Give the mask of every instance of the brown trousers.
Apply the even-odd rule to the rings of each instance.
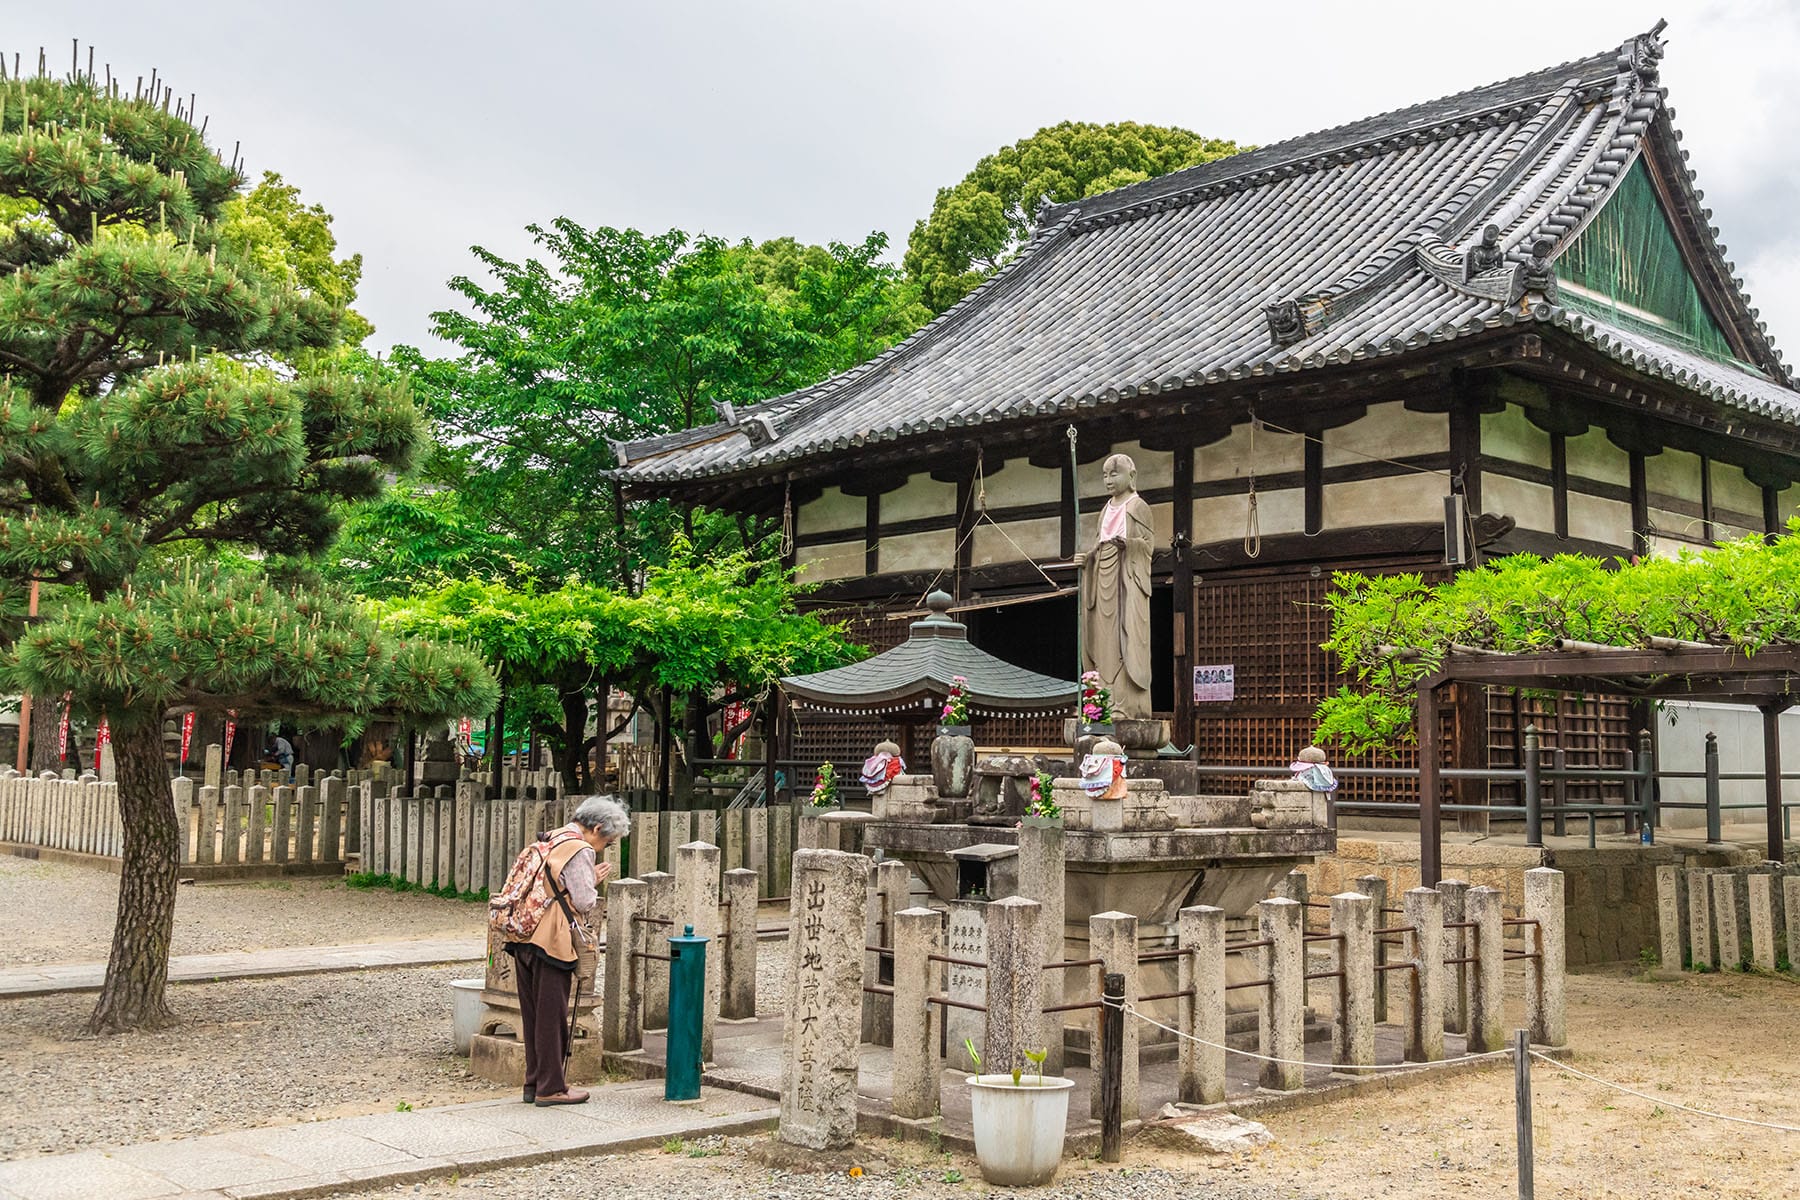
[[[531,946],[523,946],[515,955],[515,971],[521,1010],[521,1038],[524,1048],[526,1064],[524,1084],[542,1098],[557,1095],[567,1090],[564,1068],[568,1028],[568,1009],[573,971],[549,965]]]

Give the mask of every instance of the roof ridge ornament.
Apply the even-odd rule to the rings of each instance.
[[[1660,60],[1663,56],[1665,43],[1660,36],[1668,23],[1666,19],[1660,19],[1648,32],[1636,36],[1622,46],[1619,61],[1621,73],[1630,72],[1645,86],[1654,86],[1658,80]]]
[[[1290,346],[1304,339],[1308,334],[1307,324],[1298,301],[1294,299],[1281,299],[1264,305],[1264,311],[1272,343],[1279,347]]]
[[[1532,244],[1529,258],[1515,266],[1508,295],[1508,306],[1519,304],[1521,313],[1529,311],[1528,297],[1537,296],[1544,304],[1553,305],[1558,301],[1557,282],[1552,262],[1557,246],[1556,240],[1548,236],[1539,236]]]

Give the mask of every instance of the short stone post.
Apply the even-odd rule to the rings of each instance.
[[[1187,1036],[1180,1040],[1178,1050],[1178,1100],[1191,1104],[1215,1104],[1224,1101],[1226,1077],[1225,942],[1224,909],[1208,906],[1181,908],[1177,922],[1179,957],[1178,988],[1183,994],[1177,1003],[1177,1026]]]
[[[295,787],[283,784],[273,787],[274,828],[272,832],[273,844],[273,861],[280,863],[289,862],[292,851],[291,843],[294,826]],[[407,815],[409,837],[416,838],[416,828],[413,815],[410,811]],[[413,882],[418,882],[409,874],[408,879]]]
[[[1468,919],[1475,924],[1468,941],[1469,953],[1476,958],[1471,974],[1470,1005],[1466,1049],[1468,1053],[1482,1053],[1502,1049],[1504,1045],[1504,892],[1490,887],[1470,888],[1467,898]]]
[[[1686,884],[1689,945],[1689,962],[1694,970],[1716,969],[1720,964],[1712,924],[1710,872],[1702,867],[1686,871]]]
[[[1029,1068],[1024,1051],[1041,1049],[1038,1039],[1043,1007],[1041,940],[1041,907],[1036,901],[1012,895],[989,903],[986,908],[988,980],[982,1064],[984,1073],[997,1074]]]
[[[730,1020],[753,1019],[756,1015],[757,921],[757,898],[758,876],[754,870],[741,868],[726,871],[723,878],[725,933],[720,951],[722,962],[722,978],[719,1017]]]
[[[295,861],[304,864],[314,862],[314,842],[317,830],[318,812],[318,797],[316,787],[310,784],[297,786],[297,816],[295,850]],[[434,882],[428,878],[423,881],[428,886]]]
[[[659,869],[658,857],[659,814],[654,812],[637,812],[632,819],[632,875],[640,880]]]
[[[1756,872],[1746,877],[1752,963],[1759,968],[1771,972],[1776,969],[1774,886],[1775,878],[1766,872]]]
[[[1443,922],[1442,897],[1436,890],[1421,887],[1408,890],[1403,901],[1405,921],[1413,929],[1406,937],[1407,956],[1414,968],[1407,1012],[1405,1057],[1407,1061],[1427,1062],[1440,1061],[1444,1056],[1443,997]]]
[[[666,938],[680,932],[674,925],[676,898],[676,876],[666,872],[652,871],[642,877],[647,889],[645,911],[645,948],[647,953],[667,954]],[[645,1029],[666,1029],[669,1009],[669,962],[654,958],[645,958],[643,1024]]]
[[[693,828],[693,812],[686,810],[669,810],[665,816],[667,845],[677,848],[696,840]],[[709,842],[712,840],[703,836],[698,839]],[[672,871],[675,864],[671,858],[670,866]]]
[[[891,946],[891,915],[910,906],[910,872],[904,863],[890,859],[874,864],[870,882],[871,892],[867,915],[866,946]],[[862,999],[862,1023],[861,1040],[866,1043],[884,1046],[892,1045],[892,997],[877,993],[865,993]],[[865,975],[872,984],[887,985],[893,983],[883,955],[875,951],[865,951]]]
[[[1140,991],[1137,958],[1137,918],[1133,915],[1115,911],[1092,915],[1089,920],[1090,957],[1102,960],[1089,974],[1093,996],[1101,995],[1105,975],[1117,973],[1124,977],[1125,1005],[1134,1008]],[[1131,1121],[1139,1118],[1139,1020],[1128,1011],[1124,1017],[1121,1049],[1122,1075],[1120,1092],[1122,1120]],[[1096,1011],[1090,1043],[1090,1061],[1097,1064],[1102,1060],[1101,1022]],[[1090,1116],[1101,1118],[1101,1088],[1093,1086],[1090,1098]]]
[[[221,847],[221,863],[236,864],[242,861],[242,842],[245,813],[243,788],[234,784],[223,788],[223,839]]]
[[[437,790],[437,799],[435,803],[437,818],[436,830],[437,842],[435,857],[435,882],[438,887],[454,886],[456,845],[458,837],[458,817],[456,801],[456,788],[443,784]],[[325,853],[321,845],[321,856]]]
[[[712,939],[707,948],[701,1046],[703,1060],[712,1061],[713,1033],[720,1007],[724,966],[723,948],[719,941],[720,873],[720,848],[705,842],[690,842],[675,849],[675,879],[676,899],[674,924],[655,940],[659,951],[666,953],[666,936],[681,934],[684,925],[692,925],[695,935]]]
[[[790,1011],[784,1024],[779,1137],[788,1143],[812,1150],[841,1150],[854,1143],[857,1115],[856,1097],[869,861],[865,856],[822,850],[805,850],[795,856],[790,913],[789,983]]]
[[[177,825],[177,861],[183,863],[196,861],[189,849],[194,822],[193,807],[194,782],[191,778],[179,777],[170,782],[172,799]],[[24,840],[33,844],[41,844],[42,828],[38,808],[38,799],[43,786],[37,779],[26,776],[13,781],[23,813],[22,827]]]
[[[196,844],[196,864],[209,865],[217,862],[216,846],[217,830],[219,815],[219,788],[203,786],[198,789],[197,807],[199,816],[198,840]],[[46,787],[54,786],[46,783]],[[309,860],[301,858],[302,862]]]
[[[1350,891],[1331,897],[1331,933],[1335,936],[1337,969],[1342,972],[1333,1024],[1333,1064],[1339,1072],[1350,1073],[1375,1063],[1374,1025],[1375,949],[1373,930],[1377,927],[1372,898]]]
[[[1441,880],[1437,888],[1442,898],[1443,940],[1444,960],[1471,957],[1469,930],[1449,927],[1465,922],[1467,909],[1466,899],[1470,886],[1466,880]],[[1470,978],[1471,963],[1446,963],[1444,979],[1444,1021],[1446,1033],[1466,1033],[1468,1025]]]
[[[1065,957],[1065,853],[1064,831],[1061,826],[1039,826],[1027,823],[1018,830],[1018,894],[1041,904],[1042,963],[1061,962]],[[1064,1013],[1044,1013],[1037,1042],[1048,1053],[1043,1067],[1046,1073],[1061,1074],[1064,1067]],[[1043,972],[1043,999],[1045,1007],[1055,1007],[1064,1003],[1066,969],[1051,969]]]
[[[795,815],[791,806],[784,806],[771,813],[771,868],[773,877],[767,894],[771,896],[789,895],[791,881]]]
[[[815,849],[822,847],[825,836],[825,830],[822,816],[807,811],[798,818],[796,836],[796,850]]]
[[[1800,975],[1800,874],[1789,873],[1782,878],[1787,955],[1790,970]]]
[[[223,746],[218,743],[208,743],[204,751],[204,759],[203,778],[205,786],[223,787]]]
[[[343,842],[345,809],[344,800],[345,782],[340,776],[323,776],[318,784],[321,812],[318,857],[321,862],[336,862],[344,860]],[[467,887],[459,886],[458,891],[467,891]]]
[[[927,1003],[941,974],[941,964],[930,961],[930,955],[943,953],[943,915],[927,907],[906,908],[895,915],[893,926],[894,966],[894,1011],[892,1069],[892,1101],[895,1117],[922,1121],[937,1116],[941,1062],[937,1049],[943,1007]]]
[[[772,877],[769,855],[769,831],[770,811],[766,808],[755,808],[748,811],[746,823],[746,868],[755,871],[759,878],[759,890],[761,895],[776,895],[768,886]]]
[[[1357,892],[1371,898],[1374,928],[1384,928],[1390,924],[1386,911],[1388,898],[1387,882],[1383,876],[1372,874],[1359,877],[1355,880]],[[1373,1018],[1378,1025],[1390,1021],[1389,994],[1389,972],[1378,971],[1375,975]],[[1376,968],[1385,965],[1391,957],[1387,942],[1378,936],[1373,946],[1374,962]]]
[[[1682,918],[1684,885],[1685,881],[1681,869],[1672,864],[1658,866],[1655,871],[1657,894],[1659,959],[1664,972],[1680,972],[1687,963],[1686,926]]]
[[[627,878],[610,882],[607,887],[607,942],[604,957],[604,993],[602,1011],[603,1049],[610,1052],[636,1051],[642,1048],[644,990],[642,985],[647,926],[642,921],[648,889],[643,881]]]
[[[694,831],[694,840],[703,841],[716,846],[721,845],[719,814],[715,809],[701,809],[691,812],[692,827]]]
[[[1527,959],[1527,1022],[1532,1042],[1555,1047],[1566,1044],[1565,975],[1566,967],[1564,875],[1553,868],[1538,867],[1525,872],[1524,919],[1536,922],[1535,948],[1536,958]]]
[[[1260,989],[1259,1052],[1266,1057],[1288,1061],[1262,1063],[1260,1077],[1262,1087],[1290,1091],[1304,1087],[1304,1029],[1306,1002],[1303,906],[1290,898],[1278,897],[1258,902],[1260,935],[1272,943],[1262,949],[1263,974],[1271,983]]]
[[[261,863],[265,857],[265,845],[269,823],[271,796],[270,788],[257,782],[247,788],[247,804],[248,812],[244,861],[251,863]]]
[[[1718,964],[1721,970],[1736,969],[1742,966],[1744,959],[1740,933],[1736,873],[1729,871],[1717,871],[1710,878]]]

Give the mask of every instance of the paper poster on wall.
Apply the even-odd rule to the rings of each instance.
[[[1229,702],[1235,699],[1235,664],[1199,666],[1194,668],[1193,693],[1195,702]]]

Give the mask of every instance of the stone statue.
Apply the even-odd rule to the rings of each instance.
[[[1114,453],[1103,463],[1103,481],[1110,498],[1098,515],[1098,529],[1093,551],[1075,556],[1080,580],[1080,612],[1083,646],[1083,670],[1095,670],[1111,693],[1113,713],[1118,718],[1149,718],[1151,714],[1150,622],[1149,615],[1152,531],[1150,507],[1135,490],[1136,466],[1129,456]]]
[[[1478,275],[1501,268],[1505,263],[1505,252],[1499,243],[1500,231],[1498,225],[1490,224],[1485,227],[1479,242],[1469,248],[1465,256],[1463,277],[1465,284]]]

